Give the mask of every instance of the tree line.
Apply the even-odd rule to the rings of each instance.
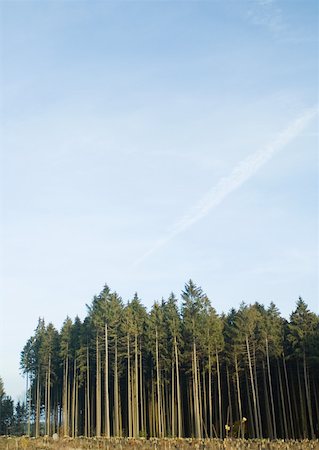
[[[64,436],[167,437],[223,438],[227,436],[253,438],[290,439],[313,438],[319,435],[319,316],[309,310],[306,304],[300,297],[288,321],[282,317],[274,302],[267,308],[259,303],[250,305],[242,304],[228,313],[219,315],[202,289],[190,280],[182,290],[180,306],[174,294],[154,304],[148,313],[137,294],[127,304],[106,285],[87,307],[87,314],[84,320],[66,318],[60,331],[40,318],[34,333],[26,343],[21,354],[21,366],[27,382],[26,409],[26,434],[37,436],[58,432]]]
[[[4,388],[4,384],[2,379],[0,376],[0,435],[6,435],[11,434],[20,435],[24,434],[26,430],[26,426],[28,418],[25,403],[18,401],[14,407],[14,401],[11,396],[7,395]]]

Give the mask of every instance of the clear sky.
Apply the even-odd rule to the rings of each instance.
[[[207,293],[218,312],[227,311],[243,302],[275,302],[284,316],[288,317],[300,295],[318,314],[318,4],[316,0],[96,1],[1,1],[1,15],[1,338],[0,371],[7,393],[16,398],[23,394],[24,382],[19,373],[20,351],[33,332],[40,315],[59,329],[67,315],[85,317],[87,303],[107,284],[127,301],[137,292],[147,307],[173,291],[178,295],[190,277]]]

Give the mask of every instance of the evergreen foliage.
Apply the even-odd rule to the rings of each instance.
[[[43,319],[39,320],[33,336],[28,340],[21,353],[21,366],[27,378],[27,405],[16,405],[17,430],[23,421],[28,434],[36,436],[58,432],[65,436],[168,437],[200,437],[222,438],[226,436],[258,438],[263,437],[293,439],[319,437],[319,317],[308,310],[306,303],[300,297],[288,323],[272,302],[268,308],[256,303],[252,305],[241,304],[238,310],[233,308],[228,314],[219,315],[202,289],[190,279],[181,294],[181,309],[173,293],[168,299],[155,302],[149,314],[137,294],[125,306],[118,294],[105,285],[101,293],[93,298],[83,323],[77,316],[74,321],[67,317],[59,333],[50,322],[47,326]],[[4,411],[11,407],[0,379],[1,417],[1,433],[8,429]]]

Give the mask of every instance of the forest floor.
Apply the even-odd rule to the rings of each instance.
[[[33,450],[129,450],[225,450],[319,450],[319,440],[285,441],[282,440],[272,441],[265,439],[260,440],[230,439],[218,440],[220,439],[168,439],[158,439],[154,438],[150,439],[116,438],[105,439],[103,438],[61,438],[57,440],[50,438],[35,438],[7,436],[0,436],[0,450],[22,450],[26,449]]]

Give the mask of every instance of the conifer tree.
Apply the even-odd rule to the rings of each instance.
[[[201,288],[190,280],[182,291],[180,311],[177,298],[172,293],[167,301],[155,302],[149,314],[137,295],[124,308],[122,299],[105,284],[100,294],[93,298],[83,322],[77,317],[73,321],[67,316],[59,333],[50,322],[47,326],[41,317],[32,336],[28,339],[21,353],[21,368],[26,377],[26,405],[19,404],[15,420],[3,421],[4,406],[9,411],[13,405],[6,395],[0,379],[1,428],[4,432],[13,431],[35,436],[59,432],[63,435],[78,436],[114,436],[199,437],[222,437],[226,435],[235,437],[308,438],[319,436],[319,317],[311,311],[300,297],[289,321],[284,320],[273,303],[267,308],[258,303],[251,305],[242,304],[238,310],[233,309],[226,315],[218,315]]]

